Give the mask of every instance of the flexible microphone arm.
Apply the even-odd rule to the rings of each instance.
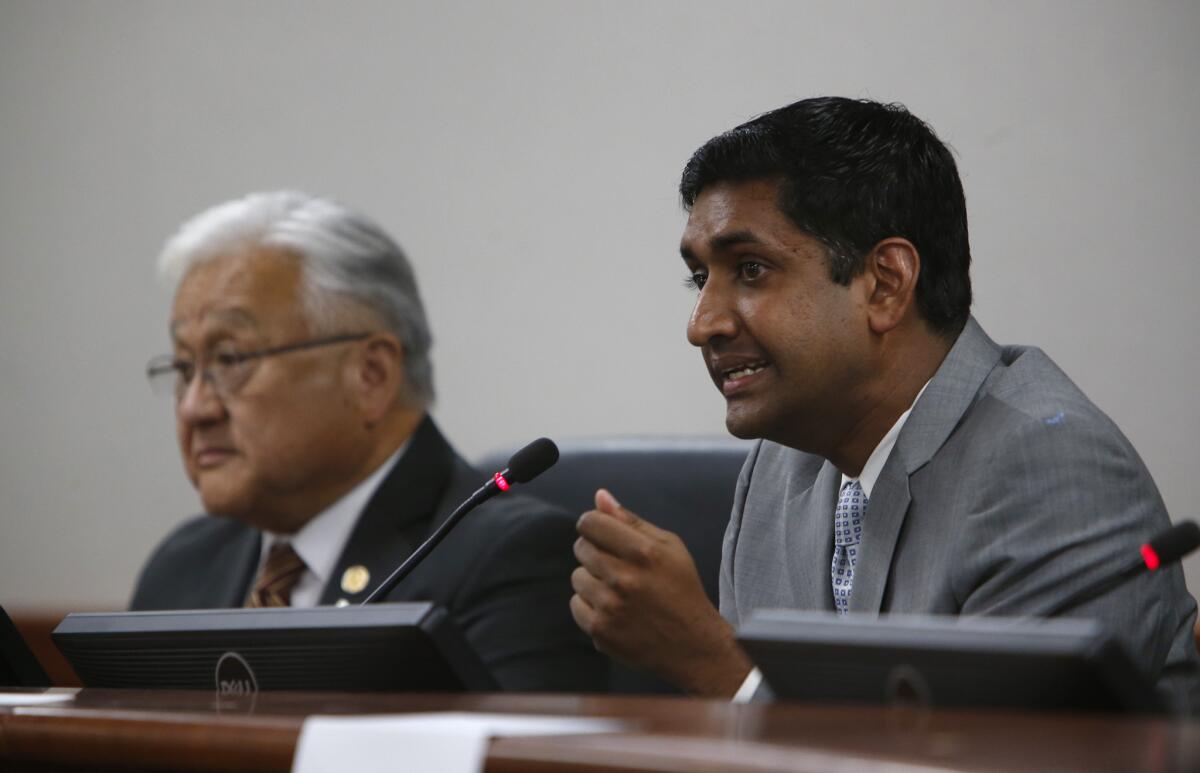
[[[360,603],[364,605],[380,601],[414,570],[464,516],[482,503],[507,490],[515,483],[526,483],[542,473],[558,460],[559,453],[556,445],[547,438],[539,438],[513,454],[505,470],[496,474],[455,509],[447,519],[397,568]]]

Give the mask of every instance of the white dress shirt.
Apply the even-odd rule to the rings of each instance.
[[[291,607],[312,607],[318,605],[322,591],[329,579],[361,513],[375,491],[409,446],[407,440],[398,450],[358,485],[311,520],[295,534],[287,535],[264,532],[256,576],[262,569],[269,551],[274,544],[289,542],[306,565],[306,569],[291,592]]]

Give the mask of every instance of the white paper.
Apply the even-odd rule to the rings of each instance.
[[[625,725],[614,720],[526,715],[458,713],[429,713],[403,715],[311,716],[303,724],[292,767],[293,773],[323,773],[352,770],[356,773],[378,773],[398,771],[449,773],[478,773],[483,770],[489,738],[507,736],[573,734],[620,731]]]
[[[77,690],[61,691],[41,693],[0,692],[0,706],[36,705],[69,701],[74,698]]]

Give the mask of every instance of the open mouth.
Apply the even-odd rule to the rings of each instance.
[[[734,368],[722,371],[722,377],[727,381],[734,381],[742,379],[764,370],[770,364],[765,361],[759,361],[740,365]]]

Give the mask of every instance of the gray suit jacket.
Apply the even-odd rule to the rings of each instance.
[[[850,605],[850,611],[931,614],[1044,615],[1073,592],[1107,577],[1136,557],[1137,546],[1169,525],[1167,512],[1147,470],[1122,432],[1039,349],[996,346],[972,318],[912,411],[878,479],[868,505]],[[833,609],[830,581],[833,518],[841,474],[828,460],[762,440],[752,450],[741,473],[723,551],[720,592],[721,613],[735,626],[756,608]],[[1192,634],[1197,610],[1178,566],[1144,576],[1061,615],[1096,618],[1108,626],[1174,704],[1193,705],[1200,666]]]

